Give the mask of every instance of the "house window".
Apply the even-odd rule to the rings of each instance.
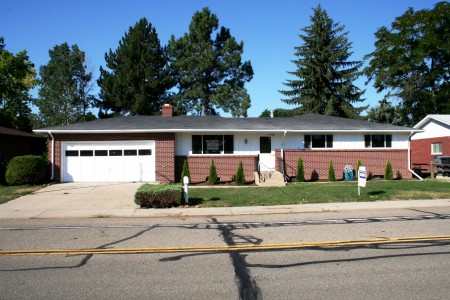
[[[432,143],[431,146],[431,154],[434,155],[442,154],[442,143]]]
[[[304,138],[304,148],[333,148],[333,135],[305,135]]]
[[[392,135],[384,135],[377,134],[373,135],[365,135],[365,147],[368,148],[391,148],[392,146]]]
[[[192,135],[192,154],[220,154],[222,153],[227,154],[232,154],[234,151],[234,139],[233,135]]]

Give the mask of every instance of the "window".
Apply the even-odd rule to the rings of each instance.
[[[392,146],[392,135],[381,135],[378,134],[374,135],[365,135],[365,147],[368,148],[391,148]]]
[[[431,146],[431,154],[434,155],[438,154],[442,154],[442,143],[432,143]]]
[[[77,156],[79,155],[79,151],[77,150],[66,150],[65,155],[67,156],[65,157],[72,156]]]
[[[260,153],[271,153],[272,149],[271,142],[271,137],[260,136]]]
[[[109,150],[109,156],[122,156],[122,150]]]
[[[304,138],[304,148],[333,148],[333,135],[305,135]]]
[[[137,156],[137,150],[124,150],[124,156]]]
[[[95,150],[95,156],[108,156],[108,151],[106,150]]]
[[[222,153],[227,154],[232,154],[234,151],[234,139],[233,135],[192,135],[192,154],[220,154]]]
[[[93,150],[80,150],[80,156],[93,156]]]
[[[146,156],[151,155],[151,149],[139,149],[138,152],[139,156]]]

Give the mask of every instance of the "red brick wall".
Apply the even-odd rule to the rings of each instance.
[[[328,170],[331,159],[332,160],[337,180],[343,179],[343,174],[345,165],[350,164],[355,170],[359,159],[365,167],[370,176],[384,176],[384,171],[388,158],[391,162],[395,177],[408,178],[412,178],[411,174],[408,170],[408,150],[366,150],[362,149],[360,150],[328,150],[324,151],[316,150],[284,150],[285,164],[286,172],[288,176],[296,176],[297,158],[302,156],[305,173],[305,179],[310,181],[313,177],[313,171],[317,172],[318,180],[327,180],[328,176]],[[280,161],[281,163],[281,155],[280,150],[276,150],[276,166],[277,170],[281,170]]]
[[[427,139],[413,140],[411,142],[411,158],[412,168],[415,169],[417,164],[422,164],[422,168],[428,172],[430,168],[430,164],[434,159],[434,155],[431,154],[431,143],[442,143],[442,155],[450,156],[450,137],[445,137],[431,138]]]
[[[231,181],[235,175],[239,162],[242,161],[244,169],[245,181],[250,182],[254,181],[254,173],[257,169],[257,156],[252,155],[248,156],[240,155],[216,155],[200,156],[194,155],[196,156],[176,156],[176,165],[175,172],[177,181],[181,181],[181,174],[184,161],[187,157],[191,179],[192,182],[204,182],[209,175],[209,169],[211,164],[211,160],[214,160],[215,165],[218,177],[220,177],[222,181]]]
[[[55,152],[54,177],[55,181],[59,182],[61,178],[61,141],[111,141],[134,140],[155,140],[155,158],[156,164],[155,169],[156,181],[163,182],[174,182],[175,180],[174,168],[175,162],[175,150],[174,133],[129,133],[127,134],[70,134],[64,135],[54,134],[55,140]],[[51,163],[51,142],[49,142],[49,160]]]

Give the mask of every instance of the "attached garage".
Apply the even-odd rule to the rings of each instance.
[[[62,142],[61,149],[61,159],[62,163],[61,178],[61,182],[104,182],[155,181],[155,141],[119,141],[97,142],[85,142],[75,141],[73,142]]]

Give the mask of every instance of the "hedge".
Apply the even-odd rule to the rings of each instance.
[[[166,208],[175,207],[181,204],[182,196],[182,190],[179,185],[169,184],[156,185],[154,184],[144,184],[140,186],[135,194],[134,202],[142,207],[151,208]]]
[[[47,181],[48,168],[48,161],[41,156],[28,155],[26,156],[17,156],[13,158],[9,163],[5,175],[6,183],[10,185],[39,184],[43,183]]]

